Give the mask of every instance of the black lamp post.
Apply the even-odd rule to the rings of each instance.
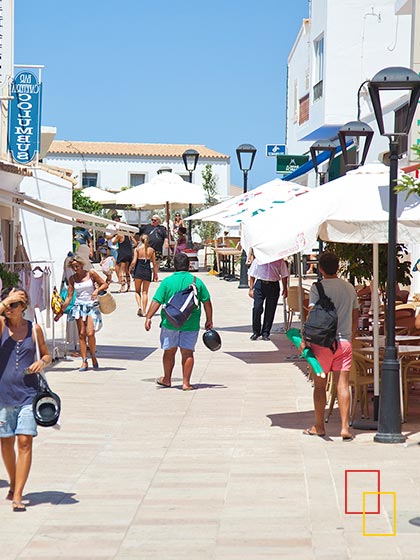
[[[387,304],[386,327],[386,344],[382,368],[378,431],[374,438],[375,442],[390,443],[403,443],[406,438],[401,432],[400,383],[400,370],[395,343],[395,312],[396,290],[396,255],[397,233],[397,194],[394,188],[398,179],[398,138],[402,135],[408,135],[420,95],[420,78],[412,69],[398,67],[391,67],[379,71],[369,83],[368,88],[380,134],[389,138],[390,160],[389,206],[387,272]],[[380,91],[399,91],[410,91],[410,99],[405,122],[401,132],[385,132],[380,95]]]
[[[248,173],[252,168],[257,149],[252,144],[241,144],[236,150],[240,170],[243,172],[243,192],[246,193],[247,189]],[[246,264],[246,254],[244,249],[241,256],[239,288],[249,288]]]
[[[182,154],[182,158],[186,169],[189,173],[189,182],[192,183],[192,175],[196,168],[199,156],[199,154],[196,150],[192,149],[188,149]],[[192,248],[193,244],[192,243],[192,220],[188,220],[188,242],[187,244],[188,248]],[[192,204],[189,204],[189,216],[193,215],[192,214]]]
[[[329,172],[331,168],[337,148],[337,145],[333,141],[329,140],[319,140],[314,143],[310,148],[311,157],[314,167],[315,172],[319,180],[320,185],[325,184]],[[318,167],[317,156],[324,152],[329,153],[329,157],[326,169],[324,171],[320,171]],[[318,249],[319,255],[323,252],[323,241],[319,239],[319,245]],[[322,276],[318,266],[318,279],[321,279]]]
[[[329,140],[319,140],[314,143],[310,148],[311,157],[314,167],[315,173],[319,176],[319,180],[321,185],[327,182],[326,179],[331,167],[337,149],[337,145],[333,141]],[[320,171],[318,167],[317,156],[324,152],[329,153],[329,157],[327,167],[324,171]]]
[[[365,122],[358,120],[356,121],[351,121],[347,123],[339,129],[338,134],[343,156],[344,163],[347,168],[358,167],[364,165],[374,133],[372,128]],[[355,140],[358,150],[360,150],[360,140],[364,137],[364,144],[360,161],[358,155],[356,155],[356,163],[349,163],[347,145]]]

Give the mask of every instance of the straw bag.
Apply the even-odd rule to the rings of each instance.
[[[102,314],[109,314],[116,310],[116,302],[114,298],[110,292],[103,290],[98,293],[98,297],[99,307]]]

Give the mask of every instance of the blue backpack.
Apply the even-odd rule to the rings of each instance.
[[[194,275],[194,281],[186,288],[175,293],[163,308],[165,316],[169,323],[177,329],[181,328],[190,317],[194,309],[198,307],[198,303],[196,282],[196,278]]]

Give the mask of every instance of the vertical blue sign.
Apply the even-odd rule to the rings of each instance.
[[[40,146],[41,110],[41,86],[36,75],[29,71],[22,71],[17,74],[12,81],[11,94],[13,98],[10,103],[9,110],[9,125],[8,142],[9,150],[14,161],[21,164],[28,164],[34,159],[36,154],[39,154]]]

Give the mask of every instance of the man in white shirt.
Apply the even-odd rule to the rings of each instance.
[[[249,270],[249,295],[254,301],[252,316],[252,321],[253,333],[249,339],[255,341],[261,336],[264,341],[270,340],[270,333],[274,320],[276,308],[280,294],[280,280],[282,281],[283,289],[282,294],[283,298],[287,298],[287,290],[289,271],[286,262],[282,259],[266,264],[260,264],[254,259]],[[264,311],[264,318],[261,326],[261,320]]]

